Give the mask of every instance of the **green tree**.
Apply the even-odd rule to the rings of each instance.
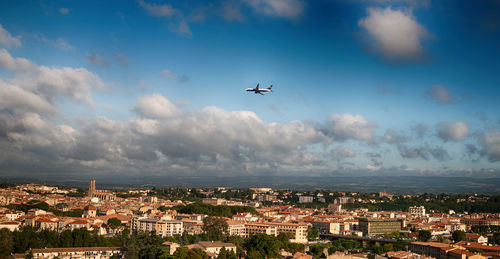
[[[446,239],[444,236],[440,235],[437,237],[437,241],[441,243],[444,243]]]
[[[496,232],[493,234],[493,238],[491,242],[495,245],[496,244],[500,244],[500,232]]]
[[[207,235],[210,240],[223,240],[227,237],[228,229],[228,225],[225,219],[224,219],[220,217],[209,216],[203,219],[203,225],[202,229],[205,231]]]
[[[137,242],[134,236],[132,236],[132,237],[127,244],[126,249],[126,258],[129,259],[135,259],[139,258],[139,248],[137,244]]]
[[[419,234],[417,239],[420,241],[427,242],[431,237],[431,233],[429,231],[425,230],[419,230],[418,232]]]
[[[222,249],[221,249],[218,255],[217,259],[237,259],[237,257],[235,253],[231,250],[227,250],[224,248]]]
[[[465,232],[460,230],[457,230],[452,233],[452,238],[455,242],[464,241],[466,240],[466,236]]]
[[[383,247],[379,245],[374,245],[372,248],[373,252],[375,252],[377,254],[381,254],[385,251],[383,251]]]
[[[1,228],[3,229],[0,229],[0,258],[9,256],[13,251],[14,247],[13,241],[13,237],[11,231],[5,228]]]
[[[118,227],[121,226],[121,220],[115,217],[113,218],[108,219],[108,224],[112,229],[113,227],[113,229]]]
[[[383,246],[383,250],[386,252],[394,250],[393,249],[393,245],[390,243],[385,243]]]
[[[319,236],[319,232],[318,228],[309,226],[307,232],[307,237],[309,240],[312,239],[317,239]]]
[[[259,253],[252,253],[256,256],[260,254],[261,258],[265,256],[274,258],[279,256],[280,242],[277,238],[264,234],[256,234],[258,235],[253,235],[246,240],[244,247],[249,253],[249,257],[251,251],[255,251]],[[258,256],[254,258],[259,258]]]
[[[175,259],[176,258],[183,259],[188,259],[189,257],[188,258],[189,253],[189,249],[185,247],[181,247],[177,248],[173,255]]]

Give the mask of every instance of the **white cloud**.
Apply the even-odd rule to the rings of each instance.
[[[410,148],[404,145],[398,145],[398,150],[400,154],[403,158],[420,158],[426,160],[428,160],[428,152],[427,148],[423,147],[416,147]]]
[[[162,75],[166,77],[171,80],[175,80],[177,77],[172,71],[168,70],[163,70],[159,73]]]
[[[57,113],[57,109],[49,102],[46,99],[39,95],[16,85],[10,84],[0,79],[0,99],[3,101],[0,101],[0,110],[11,109],[15,108],[16,112],[23,111],[36,111],[40,113]]]
[[[482,153],[482,154],[487,156],[490,162],[495,162],[500,161],[500,131],[497,129],[493,129],[488,132],[486,132],[482,133],[479,143],[483,148]]]
[[[230,22],[235,21],[243,22],[244,19],[239,7],[239,6],[233,4],[227,3],[225,3],[223,7],[223,17],[226,21]]]
[[[34,64],[30,61],[24,58],[16,58],[12,57],[8,51],[4,49],[0,49],[0,68],[4,68],[8,70],[25,71],[31,70],[34,66]]]
[[[173,72],[169,70],[163,70],[160,72],[160,76],[161,75],[169,79],[169,80],[176,81],[181,82],[179,83],[184,83],[189,81],[189,77],[186,75],[178,75]]]
[[[146,3],[142,0],[138,1],[141,7],[142,7],[146,10],[152,15],[158,17],[167,17],[169,18],[178,13],[179,11],[168,4],[158,5]]]
[[[347,158],[351,158],[356,157],[356,153],[351,149],[347,147],[343,146],[340,146],[330,151],[330,154],[334,160],[339,161],[343,160]]]
[[[2,45],[6,47],[13,47],[11,46],[17,47],[21,46],[21,42],[20,37],[13,37],[0,23],[0,45]]]
[[[398,10],[393,10],[390,6],[384,9],[376,8],[367,8],[368,16],[358,21],[358,26],[366,30],[371,37],[373,38],[374,42],[373,46],[375,50],[381,53],[387,60],[419,60],[423,58],[424,54],[421,41],[430,35],[425,28],[417,22],[411,13]]]
[[[140,6],[147,10],[149,14],[156,17],[163,18],[167,18],[172,21],[169,26],[170,30],[171,30],[181,35],[186,35],[184,36],[190,37],[192,34],[190,27],[185,18],[183,13],[179,10],[167,4],[159,5],[147,3],[142,0],[139,0],[138,2]]]
[[[185,19],[181,19],[179,23],[178,32],[181,35],[185,35],[189,36],[192,35],[191,29],[190,28],[188,24]]]
[[[178,110],[174,103],[169,100],[163,96],[158,94],[153,94],[153,95],[141,97],[138,101],[134,109],[134,111],[143,116],[147,118],[168,118],[177,115],[182,111]]]
[[[455,102],[455,98],[451,95],[445,87],[441,85],[433,85],[431,88],[426,91],[427,96],[432,99],[444,105],[449,104],[451,104]]]
[[[59,68],[40,66],[24,58],[14,58],[5,50],[0,50],[0,67],[13,71],[15,75],[6,81],[11,86],[9,91],[23,91],[23,95],[34,102],[42,103],[39,101],[34,101],[33,97],[30,93],[38,96],[47,102],[52,104],[61,96],[67,97],[76,101],[92,104],[91,93],[92,89],[102,89],[106,86],[97,75],[83,68],[71,68],[65,67]]]
[[[126,56],[120,53],[115,53],[115,55],[114,55],[117,60],[122,66],[127,67],[129,62]]]
[[[458,141],[464,139],[469,133],[469,131],[467,123],[460,121],[456,122],[445,122],[439,123],[436,127],[438,132],[438,136],[445,141]]]
[[[342,114],[333,114],[328,118],[327,123],[324,130],[326,134],[330,136],[335,140],[343,141],[348,139],[363,140],[373,140],[373,132],[377,126],[375,123],[367,121],[364,117],[360,115]]]
[[[59,39],[55,39],[57,40],[50,45],[52,45],[57,48],[68,51],[69,50],[74,50],[74,47],[70,45],[67,41],[62,38],[58,38]]]
[[[302,14],[304,10],[304,3],[299,0],[243,0],[248,4],[257,12],[269,16],[278,17],[282,18],[295,19],[299,18]]]
[[[416,8],[417,7],[427,8],[431,5],[430,0],[358,0],[356,1],[361,2],[367,4],[377,4],[384,5],[399,4],[404,3],[402,4],[407,4],[411,6]]]
[[[404,134],[391,129],[387,129],[384,135],[383,140],[388,143],[395,144],[399,144],[407,141],[407,137]]]
[[[100,56],[95,53],[91,53],[91,54],[86,57],[86,58],[91,64],[96,65],[107,67],[109,66],[109,64],[108,62],[104,57]]]
[[[70,10],[67,8],[60,8],[59,11],[61,14],[65,15],[69,14]]]
[[[76,49],[71,45],[66,41],[66,40],[62,38],[58,38],[55,40],[50,40],[45,37],[45,36],[37,34],[38,35],[33,35],[34,38],[43,42],[55,48],[66,51],[70,51]]]

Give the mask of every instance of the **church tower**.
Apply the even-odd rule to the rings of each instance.
[[[91,199],[94,195],[96,190],[95,183],[95,179],[91,179],[89,182],[89,186],[88,195]]]

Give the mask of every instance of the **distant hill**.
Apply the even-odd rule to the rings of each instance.
[[[212,187],[223,186],[237,188],[260,187],[269,187],[277,189],[287,188],[301,190],[328,189],[339,191],[375,192],[383,190],[396,193],[491,193],[500,193],[500,178],[443,177],[435,176],[362,176],[357,177],[343,176],[319,177],[297,176],[241,176],[235,177],[191,176],[181,177],[177,176],[147,177],[134,179],[126,178],[121,179],[100,177],[95,176],[98,188],[123,188],[154,187],[158,188],[167,187]],[[10,178],[2,177],[0,180],[20,182],[34,182],[65,186],[84,187],[88,186],[88,180],[79,180],[69,181],[65,179],[50,179],[45,180],[22,178]]]

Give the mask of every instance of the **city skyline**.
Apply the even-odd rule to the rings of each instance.
[[[0,2],[0,177],[64,178],[68,177],[137,179],[142,178],[166,179],[170,176],[232,176],[419,176],[500,177],[500,74],[500,37],[499,2],[385,0],[375,1],[354,0],[309,1],[293,0],[194,1],[140,1],[120,2],[43,2]],[[273,92],[262,96],[244,92],[245,88],[254,87],[258,82],[263,88],[273,84]]]

